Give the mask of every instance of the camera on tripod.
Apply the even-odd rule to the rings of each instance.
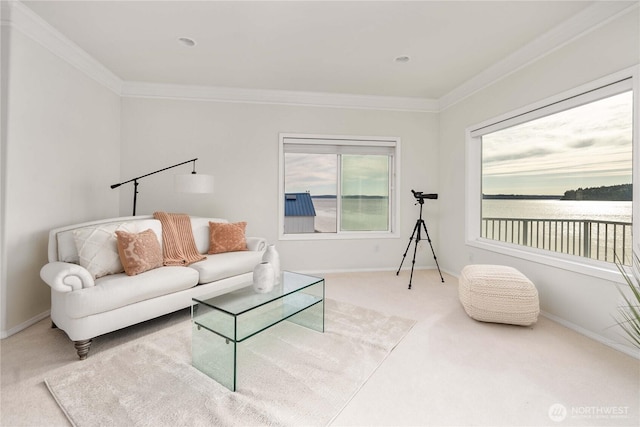
[[[444,279],[440,270],[436,255],[424,220],[422,218],[422,214],[424,199],[437,199],[439,195],[435,193],[425,194],[411,190],[414,196],[417,200],[420,207],[420,215],[418,220],[417,220],[408,244],[401,261],[400,266],[395,275],[399,275],[401,269],[412,242],[415,244],[413,254],[410,278],[408,288],[411,290],[416,254],[419,243],[422,239],[421,233],[423,229],[427,241],[429,242],[435,263],[441,278],[442,283],[444,283]]]
[[[424,204],[424,199],[438,199],[438,194],[436,193],[423,194],[423,192],[417,192],[413,190],[411,190],[411,191],[420,204]]]

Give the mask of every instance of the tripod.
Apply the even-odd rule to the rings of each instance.
[[[422,211],[425,198],[419,197],[418,202],[420,205],[420,216],[416,223],[406,249],[403,255],[401,263],[396,275],[399,275],[400,270],[408,252],[415,235],[415,243],[409,284],[407,289],[411,289],[411,285],[415,262],[415,259],[418,245],[421,239],[421,230],[424,229],[427,241],[428,241],[432,251],[434,260],[436,264],[442,283],[444,283],[444,279],[441,273],[433,247],[426,226],[425,222],[422,218]]]

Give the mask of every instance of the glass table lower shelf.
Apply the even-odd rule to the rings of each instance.
[[[250,285],[239,290],[211,298],[203,297],[192,298],[192,365],[232,391],[236,391],[237,381],[237,354],[239,344],[257,334],[283,321],[287,320],[320,332],[324,332],[324,279],[286,271],[282,275],[280,283],[269,293],[256,293]]]

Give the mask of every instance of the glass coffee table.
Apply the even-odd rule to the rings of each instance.
[[[205,297],[192,298],[192,365],[232,391],[236,391],[237,379],[237,360],[238,344],[285,320],[295,323],[320,332],[324,332],[324,279],[286,271],[282,273],[281,283],[268,293],[256,293],[251,285],[236,291],[210,298]]]

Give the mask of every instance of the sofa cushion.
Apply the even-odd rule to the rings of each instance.
[[[130,276],[136,275],[162,266],[163,262],[163,253],[156,235],[150,228],[139,233],[130,233],[123,231],[116,231],[119,255],[126,274]]]
[[[198,283],[198,272],[191,268],[185,267],[161,267],[135,276],[128,276],[123,273],[105,276],[96,280],[95,286],[67,293],[65,310],[68,316],[74,318],[80,318],[95,314],[104,312],[152,298],[191,288]]]
[[[208,254],[215,254],[238,251],[246,251],[247,247],[245,234],[246,222],[230,223],[226,224],[214,222],[209,222],[210,232],[210,244]]]
[[[85,227],[74,230],[72,233],[78,256],[79,264],[90,272],[94,279],[99,278],[106,275],[124,272],[124,268],[119,256],[116,235],[117,231],[131,232],[135,230],[135,225],[127,223],[114,223],[109,224]]]
[[[196,270],[199,274],[199,284],[209,283],[215,281],[242,274],[252,272],[256,265],[261,262],[263,253],[260,251],[240,251],[236,252],[230,252],[217,254],[208,256],[207,259],[190,265],[189,268]]]

